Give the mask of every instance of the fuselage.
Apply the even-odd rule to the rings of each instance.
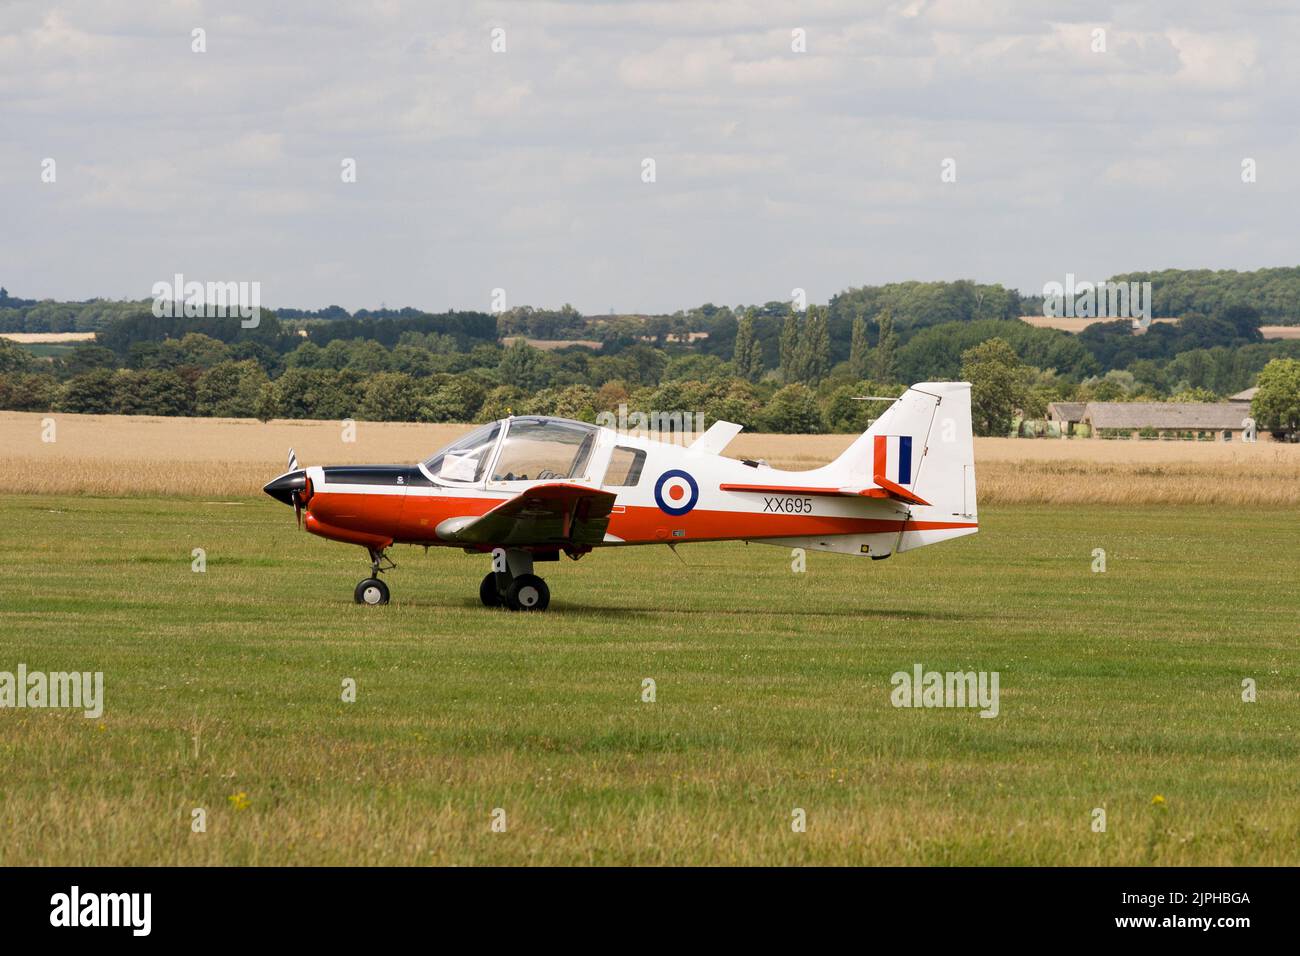
[[[590,547],[730,540],[822,542],[824,549],[885,556],[895,549],[903,532],[969,533],[978,527],[974,516],[948,513],[883,497],[834,496],[827,468],[795,473],[582,423],[565,423],[568,430],[585,429],[580,450],[575,435],[557,458],[540,434],[566,420],[530,418],[500,421],[488,447],[473,447],[469,456],[456,456],[455,447],[417,465],[310,467],[303,470],[305,523],[308,530],[323,537],[381,549],[393,543],[459,547],[466,545],[438,532],[457,520],[478,517],[536,487],[562,481],[615,494],[605,535]],[[525,433],[519,422],[531,422],[530,447],[522,452],[510,436]],[[553,466],[575,448],[568,472]]]

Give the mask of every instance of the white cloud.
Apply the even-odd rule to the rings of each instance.
[[[386,0],[330,8],[302,0],[105,4],[84,0],[0,4],[0,89],[7,129],[0,146],[0,194],[18,230],[0,230],[4,284],[18,295],[141,295],[140,278],[168,272],[176,261],[195,274],[234,275],[255,267],[284,304],[482,304],[485,288],[507,285],[513,301],[667,311],[711,299],[733,303],[788,293],[787,272],[824,296],[854,283],[923,277],[972,277],[1036,288],[1065,261],[1116,270],[1180,263],[1210,267],[1249,265],[1250,235],[1268,264],[1290,247],[1300,143],[1292,121],[1300,94],[1300,19],[1283,7],[1232,10],[1206,0],[1185,3],[920,0],[757,0],[428,4]],[[1243,155],[1259,159],[1261,179],[1246,195],[1236,173]],[[59,183],[41,185],[37,164],[44,155],[59,159]],[[358,183],[339,182],[341,157],[358,158]],[[489,30],[506,26],[509,53],[490,52]],[[659,182],[640,182],[641,157],[659,160]],[[941,184],[938,162],[955,156],[959,181]],[[190,53],[190,29],[208,30],[208,53]],[[790,51],[792,28],[807,30],[808,53]],[[1090,51],[1095,27],[1107,29],[1107,53]]]

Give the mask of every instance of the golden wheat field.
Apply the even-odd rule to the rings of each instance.
[[[420,460],[473,426],[411,423],[356,423],[354,441],[345,441],[343,424],[333,421],[269,421],[0,412],[0,487],[9,492],[110,496],[140,494],[230,497],[256,494],[266,481],[285,470],[288,449],[292,446],[303,464],[396,463]],[[977,438],[976,453],[980,500],[987,504],[1074,503],[1144,504],[1300,505],[1300,446],[1263,441],[1256,444],[1201,442]],[[764,458],[776,467],[807,470],[831,460],[853,440],[851,435],[779,435],[742,433],[727,449],[728,456]]]

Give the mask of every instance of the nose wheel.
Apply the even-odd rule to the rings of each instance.
[[[385,605],[389,603],[390,597],[389,587],[377,576],[382,572],[396,567],[395,563],[388,558],[384,550],[369,549],[371,564],[371,576],[358,583],[354,591],[354,603],[372,606]]]
[[[354,592],[354,601],[359,604],[363,604],[372,606],[389,604],[390,593],[386,584],[378,578],[368,578],[359,582]]]

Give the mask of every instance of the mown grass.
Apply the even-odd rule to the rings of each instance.
[[[352,587],[366,569],[361,551],[296,532],[289,509],[268,500],[98,499],[0,497],[0,670],[103,670],[107,701],[102,719],[46,710],[0,710],[0,864],[570,863],[1289,864],[1300,862],[1300,681],[1294,589],[1300,570],[1293,510],[1052,507],[985,509],[980,535],[878,562],[809,553],[807,574],[793,574],[788,550],[742,544],[682,546],[683,564],[662,548],[610,551],[539,568],[553,587],[551,612],[521,616],[479,607],[475,592],[486,562],[455,552],[397,550],[392,606],[370,610],[351,604]],[[889,675],[919,662],[927,669],[999,671],[1001,716],[982,720],[975,711],[894,709]],[[1258,681],[1258,703],[1241,702],[1241,680]],[[207,833],[190,832],[194,807],[207,809]],[[1093,548],[1106,549],[1107,572],[1091,573]],[[793,808],[807,811],[807,833],[791,832]],[[357,680],[356,703],[340,700],[343,678]],[[1107,832],[1092,832],[1093,808],[1107,809]],[[206,549],[207,572],[192,572],[192,548]],[[493,808],[505,809],[507,832],[490,830]],[[643,679],[656,681],[657,701],[641,702]]]

